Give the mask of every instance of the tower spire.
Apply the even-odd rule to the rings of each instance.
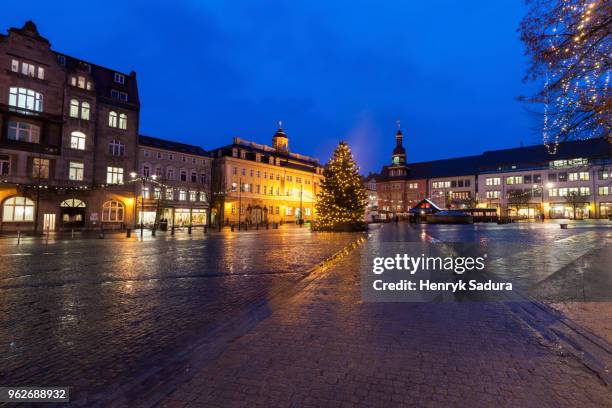
[[[396,146],[393,151],[392,163],[396,165],[402,165],[406,163],[406,154],[405,150],[403,146],[403,134],[401,130],[401,123],[399,119],[396,122],[397,127],[396,136]]]

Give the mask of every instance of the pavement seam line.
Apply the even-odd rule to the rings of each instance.
[[[193,345],[176,354],[172,360],[163,365],[154,367],[139,375],[133,380],[117,388],[109,395],[96,395],[90,400],[86,399],[73,402],[77,406],[117,406],[134,407],[135,403],[134,394],[141,402],[136,406],[143,407],[149,407],[158,406],[162,401],[173,393],[179,386],[188,381],[191,377],[220,356],[237,340],[251,331],[260,323],[272,315],[277,308],[289,303],[303,290],[327,271],[363,244],[367,238],[366,233],[305,271],[303,276],[294,283],[289,292],[280,290],[271,293],[269,298],[255,303],[249,308],[240,312],[235,316],[213,328]]]

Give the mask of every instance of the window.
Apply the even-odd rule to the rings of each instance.
[[[197,172],[193,171],[191,173],[191,181],[192,183],[196,183],[197,181]]]
[[[107,183],[110,184],[122,184],[123,182],[123,168],[117,167],[108,166],[107,169]]]
[[[243,168],[241,170],[241,175],[244,176],[246,175],[246,170],[247,169]]]
[[[200,192],[199,194],[199,198],[201,202],[205,202],[207,201],[206,197],[206,193],[204,192]]]
[[[506,184],[510,185],[517,184],[523,184],[523,176],[511,176],[506,178]]]
[[[11,71],[14,72],[18,72],[19,70],[19,61],[15,59],[12,59],[11,64]]]
[[[141,193],[142,197],[145,199],[149,199],[150,197],[150,191],[148,187],[143,187]]]
[[[73,161],[69,162],[69,180],[76,181],[83,181],[84,164],[80,162],[71,162]]]
[[[9,93],[9,105],[23,109],[34,111],[42,112],[43,108],[43,98],[42,94],[33,90],[25,88],[11,87]]]
[[[0,155],[0,176],[6,176],[10,175],[10,156],[8,155]]]
[[[117,140],[112,140],[109,144],[109,154],[113,155],[114,156],[123,156],[125,152],[125,145],[119,141]]]
[[[38,67],[38,78],[42,80],[43,78],[44,80],[45,72],[45,71],[43,67]]]
[[[146,158],[150,157],[150,153],[149,150],[145,149],[143,151],[143,156]]]
[[[409,183],[409,189],[417,189],[418,187],[418,183]],[[307,184],[309,184],[308,181],[310,180],[307,180]]]
[[[87,102],[82,102],[81,107],[81,119],[85,120],[89,120],[90,116],[90,104]]]
[[[70,114],[69,112],[70,117],[74,118],[78,118],[79,116],[79,101],[75,99],[71,99],[70,104]]]
[[[186,170],[180,170],[180,181],[187,181],[187,174]]]
[[[145,165],[144,167],[143,165],[142,173],[144,177],[149,177],[150,175],[150,170],[149,166]]]
[[[566,173],[558,173],[558,181],[561,182],[566,182],[568,178],[568,174]]]
[[[486,191],[486,198],[489,199],[498,199],[500,196],[500,191],[496,190],[492,190],[494,191]]]
[[[499,185],[501,184],[501,180],[499,177],[496,177],[492,178],[486,178],[485,181],[485,185],[490,186],[495,185]]]
[[[154,197],[156,200],[160,200],[161,198],[161,188],[157,187],[155,187],[154,190]]]
[[[250,177],[253,177],[254,175],[254,170],[252,169],[250,169]]]
[[[603,196],[609,195],[611,190],[609,186],[600,186],[598,189],[598,195]]]
[[[169,180],[174,180],[174,169],[172,168],[167,168],[166,174],[166,178]]]
[[[21,73],[28,76],[34,77],[35,75],[36,66],[35,65],[24,62],[22,62],[22,66]]]
[[[124,209],[123,204],[117,201],[113,200],[112,201],[108,201],[103,204],[102,217],[102,222],[122,222],[124,219]]]
[[[537,174],[533,175],[533,182],[537,184],[541,183],[542,182],[542,178],[540,174]]]
[[[200,175],[200,180],[201,184],[206,184],[207,182],[207,174],[204,172],[203,171]]]
[[[85,146],[86,136],[84,133],[76,131],[75,131],[71,133],[71,140],[70,147],[73,149],[81,150],[85,150]]]
[[[291,207],[286,207],[286,211],[285,215],[292,215],[292,212],[293,208]]]
[[[13,222],[34,221],[34,203],[31,199],[24,197],[11,197],[4,202],[3,207],[3,216],[2,218],[3,222]]]
[[[108,126],[111,127],[117,127],[117,118],[118,116],[116,112],[112,111],[110,113],[109,111]]]
[[[189,200],[192,201],[196,201],[197,197],[197,192],[195,191],[189,191]]]
[[[179,190],[179,200],[181,201],[185,201],[187,198],[187,194],[186,190]]]
[[[173,154],[168,154],[168,160],[172,160],[170,161],[174,160],[174,158]]]
[[[32,177],[48,179],[49,177],[50,161],[47,159],[37,158],[33,158]]]
[[[32,143],[40,143],[40,127],[35,125],[24,122],[10,121],[8,123],[8,139],[18,141]]]
[[[303,210],[305,210],[305,214],[306,216],[310,216],[311,214],[311,208],[307,207]]]
[[[237,167],[233,167],[233,175],[237,175]]]
[[[111,97],[114,99],[118,99],[122,101],[126,101],[128,100],[128,96],[127,93],[113,89],[111,91]]]
[[[167,188],[165,193],[166,199],[167,200],[173,200],[174,196],[173,195],[173,189],[171,188]]]
[[[121,74],[117,73],[114,73],[114,82],[121,84],[124,84],[125,82],[125,76]]]
[[[162,168],[159,166],[158,165],[155,169],[155,174],[157,178],[162,178],[163,174],[162,172]]]
[[[580,187],[579,190],[581,196],[589,196],[590,194],[590,188],[588,187]]]
[[[186,157],[185,156],[181,156],[181,160],[182,162],[186,162]]]
[[[119,127],[120,129],[125,130],[127,129],[127,115],[123,113],[119,114]]]
[[[157,152],[157,159],[162,159],[162,154],[161,152]]]

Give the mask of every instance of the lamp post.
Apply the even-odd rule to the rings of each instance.
[[[303,198],[302,200],[303,192],[303,185],[300,184],[300,214],[298,222],[300,227],[302,227],[303,223]]]
[[[137,172],[131,172],[130,175],[132,179],[131,181],[134,182],[141,181],[141,194],[140,217],[140,236],[143,237],[144,231],[144,202],[145,198],[144,191],[147,181],[151,181],[152,183],[156,183],[157,175],[148,176],[144,176],[137,178]],[[135,195],[136,198],[136,192]]]
[[[242,197],[242,179],[240,176],[239,181],[239,199],[238,218],[238,228],[239,232],[241,228],[241,217],[242,207],[241,203]]]

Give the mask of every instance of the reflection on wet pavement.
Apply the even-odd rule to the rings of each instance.
[[[274,231],[211,234],[197,239],[151,239],[140,242],[134,239],[76,240],[60,240],[47,244],[36,239],[17,246],[10,240],[0,241],[0,349],[2,353],[0,367],[0,385],[72,386],[71,399],[94,394],[162,362],[206,331],[276,291],[289,287],[309,268],[356,238],[353,234],[311,233],[307,228]]]

